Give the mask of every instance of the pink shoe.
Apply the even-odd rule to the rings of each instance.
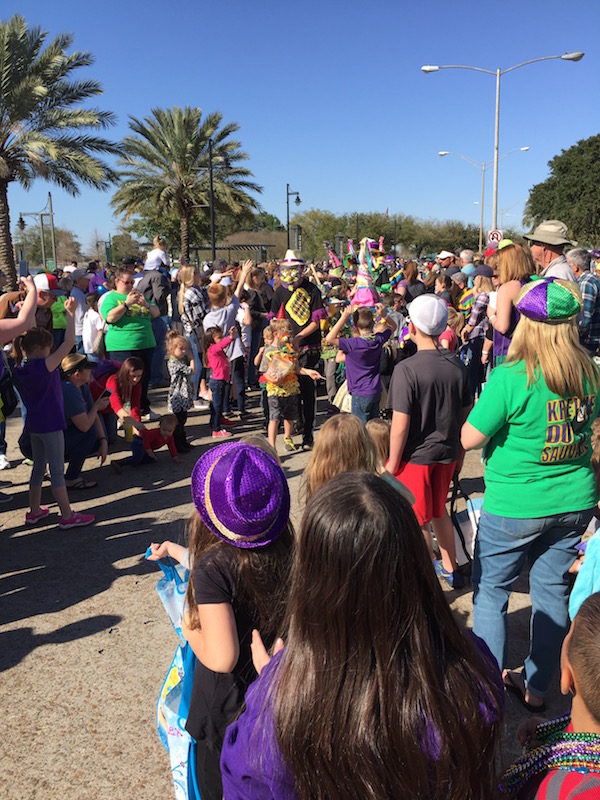
[[[40,507],[40,511],[38,513],[34,513],[30,511],[26,512],[26,516],[25,525],[33,525],[49,515],[49,509],[46,507]]]
[[[232,437],[232,433],[229,431],[221,429],[221,430],[212,432],[212,438],[227,438]]]
[[[60,518],[59,523],[59,527],[62,529],[68,529],[78,527],[84,527],[91,524],[96,520],[93,514],[85,514],[78,512],[73,512],[72,516],[68,519]]]

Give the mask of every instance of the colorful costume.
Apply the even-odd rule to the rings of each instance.
[[[374,241],[365,237],[361,242],[358,264],[358,272],[356,280],[356,289],[351,302],[353,308],[362,306],[373,307],[380,301],[377,292],[374,287],[373,272],[373,260],[371,252]]]

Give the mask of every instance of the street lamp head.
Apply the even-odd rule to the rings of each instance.
[[[524,152],[529,151],[529,146],[524,146],[519,149]]]
[[[25,221],[23,218],[22,214],[20,214],[19,217],[17,224],[20,230],[22,231],[25,229],[26,225]]]
[[[300,195],[297,195],[295,201],[294,201],[297,207],[298,206],[301,204],[301,200],[299,196]]]
[[[425,65],[421,67],[421,71],[425,73],[431,73],[439,71],[439,66],[433,65]]]
[[[576,62],[581,60],[584,56],[584,52],[577,51],[570,53],[565,53],[559,57],[563,60],[572,61]]]
[[[451,151],[439,151],[438,154],[441,157],[445,156],[451,153],[449,152]]]

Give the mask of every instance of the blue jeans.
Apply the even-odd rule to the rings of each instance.
[[[221,427],[220,421],[223,410],[223,406],[226,392],[229,393],[229,384],[223,380],[215,380],[211,378],[209,381],[209,388],[212,394],[212,400],[210,408],[210,424],[212,432],[219,431]]]
[[[370,420],[379,418],[380,410],[380,394],[373,396],[363,396],[352,394],[351,399],[351,413],[356,416],[364,423]]]
[[[575,546],[579,541],[592,512],[578,512],[531,519],[514,519],[495,515],[482,510],[476,542],[472,575],[474,608],[473,631],[486,642],[502,670],[506,665],[507,607],[513,583],[519,575],[527,557],[529,564],[530,598],[532,607],[529,654],[524,662],[526,685],[532,695],[542,697],[546,692],[559,661],[560,647],[569,627],[568,600],[570,583],[568,571],[576,556]]]

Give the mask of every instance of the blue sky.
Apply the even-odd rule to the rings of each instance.
[[[105,0],[100,3],[63,0],[42,4],[37,0],[3,1],[2,18],[18,13],[53,34],[72,31],[76,48],[91,51],[97,62],[86,72],[103,83],[104,93],[97,104],[116,113],[119,122],[110,132],[117,140],[128,133],[128,116],[145,117],[153,107],[197,105],[206,112],[221,111],[225,121],[238,121],[241,144],[250,156],[249,167],[264,190],[260,200],[263,208],[285,220],[286,183],[301,193],[302,209],[319,208],[335,212],[380,211],[479,223],[480,171],[454,156],[439,158],[438,150],[454,151],[481,162],[493,158],[495,78],[466,70],[446,70],[426,76],[419,68],[424,64],[468,64],[495,70],[538,57],[582,50],[586,56],[578,64],[555,60],[528,66],[502,78],[499,153],[528,145],[530,151],[511,155],[500,164],[499,209],[505,209],[505,224],[519,226],[530,186],[547,178],[547,160],[577,141],[600,132],[598,96],[600,57],[597,46],[600,12],[598,0],[582,0],[570,6],[558,0],[507,0],[502,4],[471,0],[409,4],[389,0],[285,3],[272,0],[168,3],[156,0]],[[20,211],[39,211],[52,190],[56,224],[73,229],[86,246],[97,231],[103,239],[119,227],[110,207],[110,194],[85,190],[75,199],[40,180],[27,193],[12,183],[9,194],[13,224]],[[491,222],[492,170],[486,183],[485,221]]]

